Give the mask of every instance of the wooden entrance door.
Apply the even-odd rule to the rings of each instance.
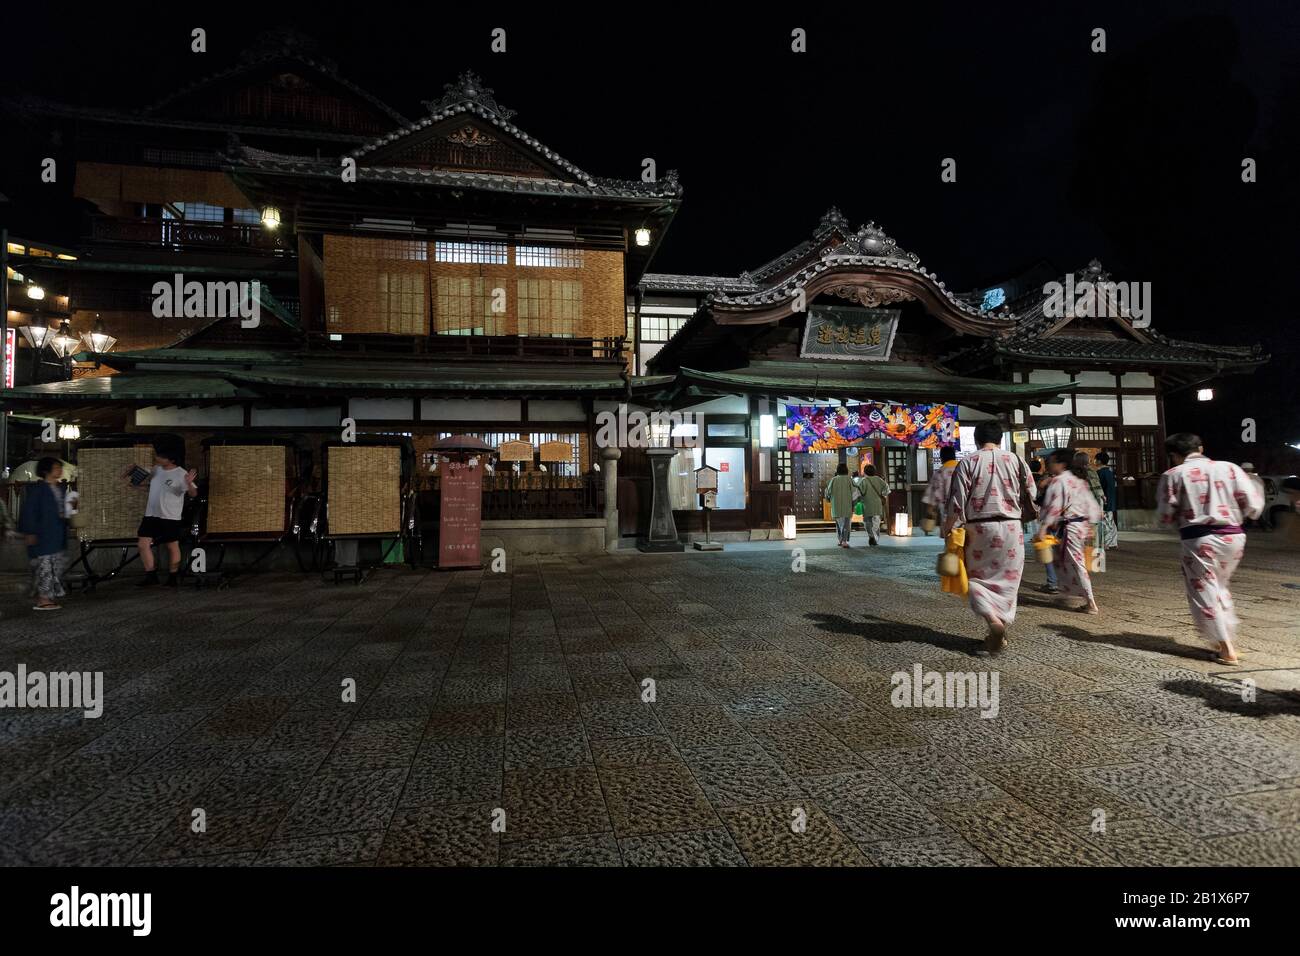
[[[799,519],[823,519],[823,497],[826,485],[834,475],[839,463],[839,456],[833,452],[792,453],[794,512]]]

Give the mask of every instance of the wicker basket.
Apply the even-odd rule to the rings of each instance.
[[[328,534],[332,537],[377,534],[398,534],[401,530],[401,447],[394,445],[332,445],[327,448],[327,486]]]
[[[286,529],[286,448],[280,445],[214,445],[209,449],[208,470],[208,505],[206,531],[209,535],[262,533],[283,533]]]
[[[147,503],[144,493],[123,483],[122,474],[130,465],[138,465],[152,472],[155,454],[150,444],[131,447],[83,447],[78,450],[78,474],[77,489],[80,495],[79,510],[86,518],[85,525],[79,531],[79,537],[88,540],[135,539]]]

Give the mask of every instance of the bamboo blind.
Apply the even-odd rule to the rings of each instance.
[[[335,445],[328,447],[327,491],[328,531],[330,536],[389,533],[400,533],[401,449],[397,446]]]
[[[626,314],[622,252],[524,246],[516,248],[504,243],[451,243],[325,235],[325,288],[328,331],[343,333],[452,334],[567,336],[582,338],[614,338],[625,334]],[[504,312],[493,306],[504,299]]]
[[[116,448],[79,448],[77,489],[80,495],[79,510],[86,518],[86,524],[80,531],[81,537],[91,540],[135,539],[147,502],[143,492],[124,484],[122,474],[128,466],[137,465],[151,472],[154,465],[154,450],[147,444],[132,447]]]
[[[216,445],[211,447],[209,457],[207,534],[259,533],[281,533],[286,530],[286,448],[276,445],[239,446],[235,445]]]

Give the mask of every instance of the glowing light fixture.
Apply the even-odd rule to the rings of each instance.
[[[71,330],[69,323],[65,320],[58,331],[49,342],[50,346],[61,360],[71,354],[80,340]]]
[[[43,349],[50,335],[50,330],[43,316],[38,315],[33,318],[31,324],[20,327],[20,331],[31,347],[36,350]]]
[[[894,519],[894,528],[893,532],[895,536],[911,537],[912,533],[912,528],[910,519],[910,515],[906,512],[900,512],[895,514]]]
[[[1214,391],[1211,387],[1197,390],[1197,398],[1199,402],[1212,401],[1214,398]]]
[[[775,416],[771,415],[760,415],[760,446],[763,448],[774,448],[776,443],[776,433]]]
[[[788,514],[783,516],[783,537],[787,540],[795,540],[797,532],[797,517],[793,514]]]
[[[644,227],[640,227],[635,230],[635,241],[637,246],[642,247],[646,247],[650,245],[651,237],[651,232],[649,228]]]
[[[76,441],[80,439],[81,435],[79,426],[72,424],[59,425],[57,436],[62,440]]]
[[[269,229],[277,229],[281,223],[281,214],[279,208],[274,206],[267,206],[262,209],[261,218],[262,224]]]
[[[45,296],[45,292],[42,287],[34,283],[33,283],[28,286],[26,291],[29,299],[36,300],[43,300]]]
[[[82,334],[82,340],[88,351],[98,356],[103,355],[111,351],[117,340],[112,336],[107,334],[102,320],[97,316],[92,331]]]

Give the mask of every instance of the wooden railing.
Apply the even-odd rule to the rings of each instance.
[[[269,255],[288,255],[292,245],[283,233],[266,229],[259,223],[189,222],[184,220],[140,217],[135,218],[91,216],[89,239],[95,242],[155,246],[181,251],[201,249],[248,252]]]

